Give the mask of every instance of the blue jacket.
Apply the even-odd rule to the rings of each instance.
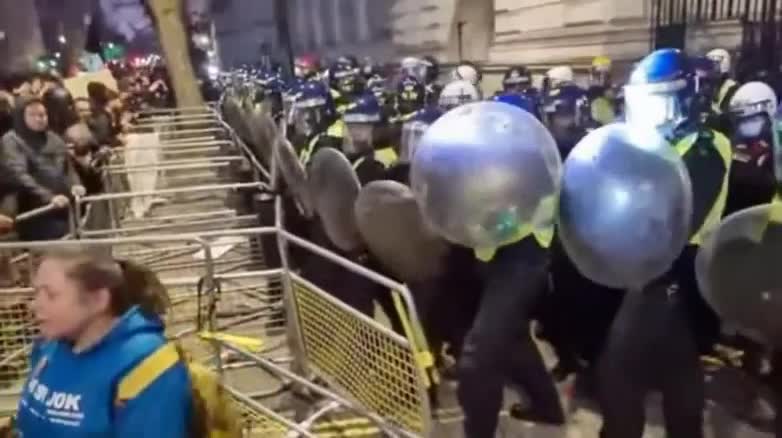
[[[165,343],[162,324],[159,320],[146,317],[136,308],[131,308],[101,342],[77,355],[65,342],[46,342],[35,346],[31,359],[31,374],[23,389],[18,412],[16,426],[22,438],[56,437],[61,438],[187,438],[192,398],[189,374],[184,363],[171,367],[135,398],[126,402],[121,406],[115,406],[114,399],[118,382],[138,364]]]

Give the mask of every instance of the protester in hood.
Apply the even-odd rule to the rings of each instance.
[[[23,213],[43,206],[52,205],[54,210],[17,223],[17,232],[22,240],[43,240],[58,239],[67,234],[69,220],[68,215],[69,195],[74,192],[83,192],[84,188],[80,184],[70,164],[66,146],[62,139],[48,129],[48,116],[42,100],[35,98],[18,101],[14,114],[14,129],[2,137],[2,147],[0,151],[0,177],[5,179],[4,183],[16,191],[19,212]]]

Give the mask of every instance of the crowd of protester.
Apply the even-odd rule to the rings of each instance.
[[[113,70],[117,85],[116,91],[101,82],[90,82],[87,86],[87,96],[74,98],[60,77],[54,74],[34,73],[0,79],[0,238],[27,241],[58,239],[69,233],[69,208],[75,196],[100,192],[102,187],[99,169],[114,147],[121,146],[128,128],[137,113],[150,105],[168,106],[168,79],[159,69],[143,70]],[[22,214],[24,219],[14,220]]]

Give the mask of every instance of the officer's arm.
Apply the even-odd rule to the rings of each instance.
[[[133,399],[123,402],[115,408],[114,438],[187,438],[191,415],[192,395],[189,375],[184,365],[179,364],[167,370]]]

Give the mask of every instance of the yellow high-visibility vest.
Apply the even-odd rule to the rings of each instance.
[[[323,132],[314,136],[308,143],[306,147],[301,150],[299,157],[300,162],[304,165],[308,163],[312,156],[318,143],[324,134]],[[341,118],[339,119],[326,129],[325,135],[336,138],[344,138],[345,125]]]
[[[540,201],[537,209],[530,222],[519,224],[511,237],[502,242],[498,246],[487,248],[474,248],[475,257],[484,262],[488,262],[492,260],[499,248],[513,244],[533,235],[540,246],[544,248],[549,248],[553,239],[554,233],[554,226],[553,219],[556,213],[557,195],[552,195]]]
[[[723,114],[722,108],[726,102],[724,102],[726,98],[730,91],[739,84],[731,79],[726,79],[721,86],[712,103],[712,108],[715,114]]]
[[[726,170],[722,182],[719,194],[700,227],[690,238],[690,243],[694,245],[700,245],[706,235],[716,228],[720,222],[724,212],[727,200],[729,181],[730,168],[732,161],[732,151],[730,141],[722,134],[716,131],[710,130],[713,137],[713,144],[724,164]],[[699,133],[695,132],[685,137],[678,142],[675,147],[680,156],[684,157],[696,143],[699,137]]]

